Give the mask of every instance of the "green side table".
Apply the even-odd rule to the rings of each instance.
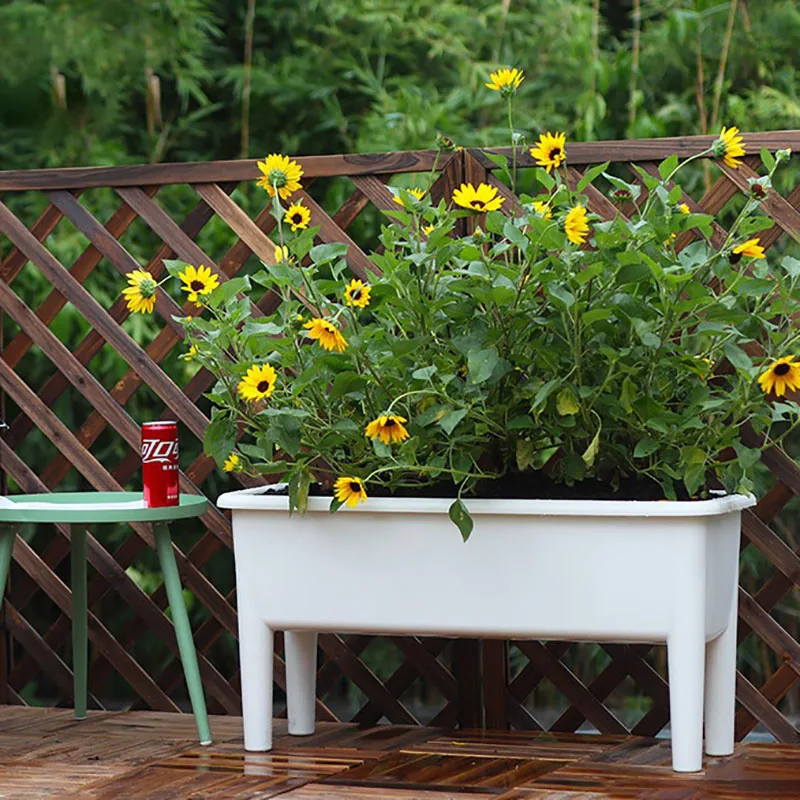
[[[168,526],[170,521],[198,516],[207,510],[207,501],[203,496],[180,494],[180,505],[160,508],[115,507],[108,504],[131,503],[142,500],[142,493],[126,492],[78,492],[12,496],[7,499],[17,503],[46,503],[48,508],[33,508],[0,506],[0,601],[4,593],[17,529],[21,523],[59,523],[80,525],[119,522],[152,522],[158,556],[175,627],[180,656],[201,744],[206,745],[212,742],[197,658]],[[86,552],[86,530],[76,526],[71,536],[72,627],[75,717],[80,720],[87,716],[87,678],[88,656]]]

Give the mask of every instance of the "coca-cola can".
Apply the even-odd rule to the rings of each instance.
[[[177,423],[173,421],[146,422],[142,426],[142,464],[144,501],[147,507],[175,506],[179,504],[179,477]]]

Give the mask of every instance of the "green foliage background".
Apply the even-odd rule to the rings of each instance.
[[[717,132],[723,123],[747,130],[800,128],[800,9],[794,0],[509,0],[165,0],[145,3],[113,0],[0,0],[0,169],[260,157],[273,150],[298,155],[428,148],[439,131],[463,145],[506,144],[503,100],[482,87],[489,70],[506,64],[521,67],[527,75],[516,104],[515,123],[532,141],[542,129],[565,130],[572,141]],[[741,650],[747,675],[758,684],[778,663],[767,648],[750,642]],[[47,245],[68,266],[87,243],[64,222]],[[13,286],[26,302],[37,307],[50,288],[30,264]],[[89,327],[68,305],[51,326],[64,342],[79,342]],[[90,365],[109,387],[124,374],[125,365],[106,347]],[[120,278],[110,270],[93,275],[86,285],[105,306],[112,304]],[[53,369],[34,348],[17,369],[36,387]],[[126,237],[125,246],[143,262],[153,252],[154,236],[136,224]],[[57,414],[75,431],[90,410],[72,396],[56,403]],[[87,191],[82,199],[103,222],[119,204],[111,192]],[[43,206],[43,197],[25,194],[3,198],[30,224]],[[54,450],[32,434],[20,453],[34,466],[46,464]],[[584,649],[570,663],[583,678],[604,666],[604,654]],[[744,557],[745,582],[759,586],[769,569],[750,547]],[[142,420],[160,406],[149,392],[139,390],[127,409]],[[196,200],[187,189],[163,196],[162,202],[176,218]],[[118,462],[120,443],[105,435],[92,450],[101,461]],[[212,224],[203,233],[201,245],[214,254],[224,246],[224,226]],[[126,328],[140,343],[149,341],[157,328],[152,320],[127,321]],[[789,600],[779,608],[780,621],[798,636],[797,604]],[[137,658],[158,660],[164,653],[144,636],[137,644]],[[381,675],[394,661],[383,649],[370,654],[370,663]],[[225,592],[233,582],[229,564],[209,572]],[[179,382],[190,367],[174,355],[164,365]],[[232,642],[222,639],[217,659],[234,663]],[[252,67],[245,62],[249,9],[252,13]],[[246,189],[237,190],[237,201],[252,209],[255,201]],[[153,579],[146,564],[136,578],[145,586]],[[332,202],[345,190],[334,185],[325,190]],[[80,486],[74,472],[59,488]],[[0,236],[0,259],[10,251],[9,242]],[[792,548],[797,545],[788,527],[783,532]],[[788,169],[787,185],[796,183],[797,173]],[[48,691],[32,684],[29,695]],[[211,494],[223,484],[205,486]],[[127,620],[111,621],[114,630]]]

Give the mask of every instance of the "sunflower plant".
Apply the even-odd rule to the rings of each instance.
[[[217,376],[204,448],[224,469],[286,481],[292,509],[303,511],[313,483],[332,492],[332,510],[365,502],[371,493],[417,493],[425,489],[453,497],[450,515],[466,539],[472,527],[464,496],[541,496],[548,486],[569,486],[577,498],[601,484],[623,499],[647,485],[653,498],[700,498],[719,486],[730,492],[750,492],[762,449],[778,444],[800,424],[798,335],[793,320],[800,297],[800,261],[789,255],[770,263],[758,235],[773,224],[759,208],[787,151],[762,154],[766,174],[751,181],[749,196],[726,233],[687,199],[678,183],[684,165],[704,155],[736,168],[745,148],[736,128],[725,129],[709,150],[682,162],[670,155],[653,175],[641,169],[638,183],[627,183],[598,164],[575,187],[568,179],[565,134],[544,132],[528,151],[511,125],[513,156],[502,165],[513,183],[518,169],[527,169],[531,190],[514,202],[491,183],[466,184],[435,202],[426,186],[398,190],[370,274],[351,275],[345,244],[316,244],[312,213],[295,196],[303,178],[300,164],[277,154],[259,165],[277,223],[276,258],[251,275],[222,282],[200,265],[166,264],[199,312],[182,320],[191,358]],[[589,210],[589,189],[604,180],[619,211],[612,219],[600,219]],[[132,311],[146,311],[156,283],[136,272],[126,293]],[[486,86],[512,100],[523,74],[502,70]],[[281,297],[275,311],[262,315],[251,301],[267,288]]]

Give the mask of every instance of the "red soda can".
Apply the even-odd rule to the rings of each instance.
[[[142,464],[144,501],[147,507],[177,506],[179,502],[179,479],[177,423],[173,421],[146,422],[142,426]]]

